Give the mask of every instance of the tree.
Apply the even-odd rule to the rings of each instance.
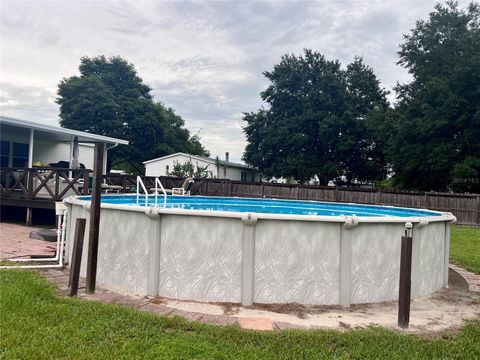
[[[183,163],[176,163],[173,168],[173,171],[170,172],[169,175],[179,177],[202,178],[213,178],[213,174],[211,170],[208,170],[208,165],[204,167],[200,166],[196,166],[190,161]]]
[[[58,95],[57,102],[60,106],[60,125],[64,127],[129,140],[129,146],[120,146],[109,151],[109,162],[117,167],[136,172],[142,168],[142,161],[181,151],[197,155],[208,156],[208,151],[202,146],[198,135],[191,136],[189,132],[184,126],[184,120],[171,109],[153,101],[150,89],[137,74],[133,65],[119,57],[113,57],[108,59],[102,56],[91,58],[83,56],[79,67],[80,75],[62,79],[58,87]]]
[[[271,72],[264,72],[264,76],[270,80],[271,84],[260,96],[268,104],[268,108],[245,114],[243,119],[247,124],[244,128],[248,143],[243,157],[246,162],[257,167],[268,177],[293,177],[300,181],[307,181],[316,175],[322,184],[326,184],[330,180],[349,183],[353,181],[371,181],[383,179],[386,173],[386,165],[384,157],[383,141],[376,138],[377,133],[371,130],[375,121],[368,116],[375,111],[381,113],[387,110],[386,92],[382,89],[372,69],[364,64],[362,58],[357,58],[343,70],[338,60],[328,60],[320,53],[305,49],[303,56],[285,55]]]
[[[408,69],[413,77],[413,82],[396,86],[398,101],[396,108],[396,120],[393,124],[394,135],[388,147],[388,158],[392,165],[394,173],[393,181],[398,186],[411,189],[444,191],[448,189],[480,192],[479,170],[480,152],[480,12],[478,4],[473,3],[465,10],[460,10],[455,2],[449,2],[445,5],[437,5],[426,21],[418,21],[410,33],[404,36],[405,42],[400,46],[399,63]]]

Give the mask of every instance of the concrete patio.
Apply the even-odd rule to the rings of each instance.
[[[29,238],[30,232],[40,230],[40,228],[36,228],[7,223],[0,223],[0,260],[7,260],[13,258],[24,258],[33,255],[37,255],[49,257],[55,255],[56,243],[33,239]]]

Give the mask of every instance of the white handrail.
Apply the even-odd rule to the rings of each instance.
[[[157,176],[155,179],[155,205],[157,205],[158,192],[158,188],[157,186],[159,185],[164,195],[164,208],[166,208],[167,198],[167,194],[159,178]]]
[[[137,176],[136,182],[137,184],[136,188],[137,192],[136,199],[138,205],[139,200],[140,190],[140,185],[145,193],[146,199],[145,206],[148,206],[148,192],[140,176]]]

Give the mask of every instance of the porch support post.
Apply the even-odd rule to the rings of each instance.
[[[34,129],[30,129],[29,149],[28,162],[28,168],[32,168],[33,166],[33,153],[34,135]]]
[[[74,142],[74,138],[75,137],[71,136],[70,140],[70,144],[69,161],[69,168],[72,168],[71,163],[72,163],[73,155]],[[72,178],[72,173],[73,172],[69,171],[69,178]]]
[[[104,144],[104,152],[103,163],[102,170],[103,174],[106,174],[107,172],[107,152],[108,150],[106,144]]]
[[[87,293],[95,293],[97,269],[98,250],[99,238],[101,190],[102,174],[104,149],[105,145],[104,143],[95,143],[93,178],[93,188],[91,202],[89,237],[89,241],[87,262],[87,266],[86,289]]]
[[[33,154],[34,134],[34,128],[30,129],[29,144],[28,163],[27,167],[32,169],[33,165]],[[32,184],[33,186],[33,174],[30,170],[28,173],[27,184],[29,195],[29,197],[33,190]],[[27,207],[26,214],[26,225],[28,226],[32,226],[32,209],[29,207]],[[12,154],[12,152],[9,153]]]

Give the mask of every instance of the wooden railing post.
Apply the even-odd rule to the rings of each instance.
[[[88,195],[89,181],[89,171],[84,171],[83,174],[83,183],[82,194],[84,195]]]
[[[33,197],[33,193],[34,189],[33,189],[34,171],[36,171],[32,169],[28,169],[27,180],[27,187],[28,199],[32,199]]]
[[[54,197],[54,201],[61,201],[61,199],[59,199],[59,183],[60,179],[59,174],[59,170],[55,170],[55,186]]]

